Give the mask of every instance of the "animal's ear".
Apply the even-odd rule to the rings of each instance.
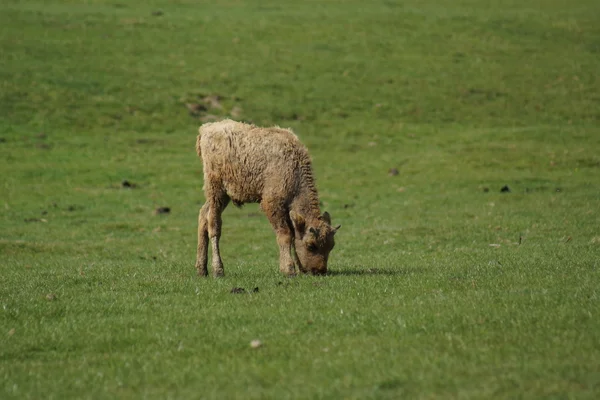
[[[305,222],[304,218],[300,215],[293,211],[290,211],[289,215],[295,230],[302,235],[304,234],[305,230]]]
[[[321,217],[323,221],[330,225],[331,223],[331,219],[330,215],[327,211],[323,213],[322,217]]]
[[[341,225],[337,225],[333,230],[334,231],[332,231],[334,235],[339,229],[340,227],[341,229]]]

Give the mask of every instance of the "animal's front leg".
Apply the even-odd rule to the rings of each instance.
[[[295,268],[294,263],[292,259],[291,245],[292,241],[291,235],[287,232],[283,230],[276,232],[280,255],[279,261],[280,267],[280,272],[286,275],[291,276],[295,276]]]
[[[295,245],[293,241],[292,243],[292,249],[291,254],[292,252],[293,261],[295,265],[299,272],[303,272],[302,264],[301,263],[297,254],[295,250]]]
[[[292,256],[293,230],[290,229],[287,219],[287,212],[284,207],[275,201],[262,200],[264,201],[260,203],[262,208],[270,222],[275,232],[280,254],[279,261],[279,268],[282,273],[289,276],[295,275],[295,268]]]

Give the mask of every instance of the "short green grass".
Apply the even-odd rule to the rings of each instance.
[[[476,1],[188,1],[1,1],[0,12],[0,398],[14,398],[326,398],[597,398],[600,394],[600,5],[596,0]],[[218,280],[195,277],[196,215],[203,201],[201,165],[194,152],[195,132],[207,115],[292,127],[311,151],[321,202],[341,227],[327,277],[284,278],[278,273],[276,241],[268,223],[255,204],[225,211],[222,245],[226,277]],[[205,96],[220,96],[220,106],[192,116],[186,105],[200,103]],[[161,205],[172,208],[167,216],[152,213]],[[123,179],[135,183],[135,188],[121,188]],[[245,288],[245,294],[230,294],[233,287]],[[261,340],[261,348],[251,349],[251,340]]]

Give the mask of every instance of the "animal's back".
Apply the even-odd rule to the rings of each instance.
[[[228,120],[201,125],[197,143],[197,149],[203,160],[205,180],[219,181],[229,196],[237,203],[255,202],[260,201],[264,192],[278,190],[291,195],[299,181],[299,168],[302,163],[309,162],[307,150],[291,131],[277,127],[263,128]]]

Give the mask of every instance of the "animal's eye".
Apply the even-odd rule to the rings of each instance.
[[[312,243],[310,243],[307,245],[307,249],[310,251],[316,251],[317,249],[317,248],[316,244]]]

